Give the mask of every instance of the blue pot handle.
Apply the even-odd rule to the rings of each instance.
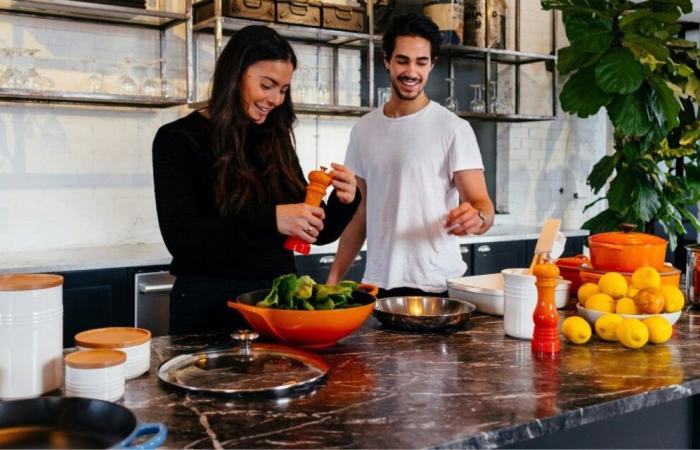
[[[163,444],[167,436],[167,427],[160,423],[141,423],[131,436],[118,445],[119,448],[142,449],[150,450],[155,449]],[[153,433],[155,435],[138,445],[134,446],[131,445],[136,438]]]

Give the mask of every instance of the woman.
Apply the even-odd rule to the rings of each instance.
[[[337,239],[354,214],[360,199],[354,174],[342,165],[333,164],[334,188],[327,204],[315,208],[304,204],[306,182],[295,151],[292,127],[296,119],[291,101],[290,84],[297,61],[292,47],[273,30],[264,26],[249,26],[238,31],[221,53],[215,68],[211,99],[206,110],[196,112],[160,128],[153,143],[153,164],[156,203],[160,229],[165,243],[173,257],[170,270],[177,278],[171,294],[170,331],[174,333],[230,329],[244,325],[243,319],[226,306],[226,301],[250,290],[269,288],[274,277],[295,271],[294,254],[282,247],[287,236],[295,236],[309,243],[324,244]]]

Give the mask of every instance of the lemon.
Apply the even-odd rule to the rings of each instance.
[[[642,289],[650,287],[657,288],[661,285],[661,278],[659,272],[654,268],[650,266],[646,266],[636,269],[632,276],[632,284],[639,289]]]
[[[580,286],[577,292],[577,297],[580,304],[585,307],[585,302],[590,296],[599,292],[599,288],[597,284],[588,282],[590,283],[585,283]]]
[[[588,309],[605,312],[614,312],[615,307],[615,303],[612,297],[606,294],[602,293],[597,293],[590,296],[586,301],[585,309]]]
[[[565,319],[562,324],[561,329],[562,333],[568,341],[574,344],[584,344],[591,338],[592,330],[588,322],[581,317],[573,316]]]
[[[637,307],[633,299],[627,297],[623,297],[616,302],[615,313],[622,314],[632,314],[634,315],[639,314]]]
[[[660,289],[665,301],[664,311],[667,313],[671,313],[679,311],[683,308],[685,301],[684,295],[681,290],[677,287],[672,285],[661,285]]]
[[[617,341],[616,327],[623,321],[623,318],[616,314],[605,314],[597,319],[595,323],[595,329],[599,337],[604,340],[609,341]]]
[[[626,279],[618,272],[608,272],[599,279],[598,285],[601,292],[615,298],[621,298],[627,293],[628,287]]]
[[[617,325],[616,330],[617,339],[626,347],[634,349],[643,347],[649,341],[649,331],[643,322],[637,319],[624,319]]]
[[[671,324],[664,317],[658,316],[653,316],[643,320],[644,325],[647,327],[650,341],[655,344],[660,344],[666,342],[671,338],[673,330]]]
[[[630,285],[627,292],[625,296],[632,299],[636,296],[639,291],[639,289],[633,285]]]

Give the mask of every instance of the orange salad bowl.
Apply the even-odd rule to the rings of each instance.
[[[268,295],[269,290],[258,290],[243,294],[235,300],[228,301],[228,306],[240,312],[254,330],[264,336],[290,344],[310,348],[323,348],[335,345],[337,341],[357,330],[366,320],[373,310],[376,299],[376,288],[363,289],[361,284],[360,288],[353,293],[353,303],[359,303],[361,306],[328,310],[292,310],[272,308],[263,308],[254,306]]]

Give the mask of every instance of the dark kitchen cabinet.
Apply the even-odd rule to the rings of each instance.
[[[318,254],[306,256],[296,256],[295,259],[298,275],[310,275],[317,283],[325,283],[332,264],[335,258],[335,254]],[[365,264],[366,252],[362,250],[350,267],[345,277],[347,279],[357,281],[361,281],[365,270]]]
[[[467,270],[463,276],[468,276],[473,275],[472,247],[472,244],[460,244],[460,250],[462,258],[467,265]]]
[[[128,269],[123,268],[75,271],[58,273],[64,277],[63,294],[64,319],[63,332],[63,347],[74,346],[74,335],[83,330],[108,326],[133,326],[133,302],[129,301],[134,297],[129,291]]]
[[[506,242],[492,242],[488,243],[472,244],[471,253],[472,268],[471,275],[479,275],[493,273],[497,273],[506,268],[513,268],[526,267],[529,263],[526,253],[526,241],[510,241]]]

